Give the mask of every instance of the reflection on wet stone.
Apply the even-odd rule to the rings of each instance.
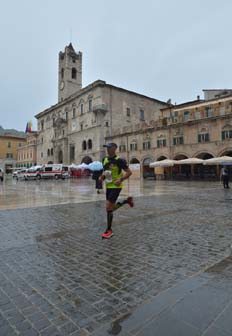
[[[40,336],[44,335],[82,333],[89,334],[93,333],[107,323],[111,323],[111,335],[122,335],[123,318],[134,311],[134,309],[161,292],[213,264],[227,256],[231,233],[231,209],[226,202],[217,202],[223,195],[216,184],[194,185],[168,183],[153,184],[149,183],[143,187],[143,191],[147,196],[136,198],[136,205],[135,209],[121,208],[115,216],[114,230],[115,236],[109,241],[101,241],[100,236],[105,227],[104,194],[99,197],[93,194],[92,181],[85,181],[84,195],[80,196],[81,203],[69,204],[68,191],[74,198],[75,192],[81,194],[76,182],[37,185],[38,190],[33,189],[37,182],[33,182],[20,188],[27,188],[27,193],[33,193],[40,207],[0,211],[0,314],[13,330],[30,330]],[[46,194],[50,187],[54,193],[59,190],[59,198],[50,196],[50,207],[42,207],[43,203],[39,203],[40,196],[36,193]],[[222,271],[222,265],[217,265],[208,272],[215,273]],[[135,192],[139,196],[142,192],[136,187]],[[66,204],[60,204],[63,195]]]

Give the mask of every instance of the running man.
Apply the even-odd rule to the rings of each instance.
[[[116,202],[120,193],[122,189],[122,182],[130,177],[132,173],[128,166],[126,160],[119,158],[116,154],[117,145],[114,143],[108,143],[102,147],[106,147],[108,156],[103,159],[103,174],[99,177],[100,181],[105,180],[106,186],[106,200],[107,222],[107,227],[106,231],[102,234],[102,238],[111,238],[113,235],[112,226],[113,216],[113,212],[125,204],[127,204],[131,207],[135,206],[134,205],[133,198],[129,197],[121,202]],[[122,172],[125,171],[125,174]]]

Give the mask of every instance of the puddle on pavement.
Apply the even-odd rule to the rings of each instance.
[[[111,335],[119,335],[122,330],[122,328],[121,323],[126,320],[131,316],[131,313],[129,313],[125,315],[118,319],[112,323],[111,322],[111,327],[108,331],[108,334]]]

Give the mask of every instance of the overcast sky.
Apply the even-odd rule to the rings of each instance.
[[[108,83],[147,95],[166,102],[171,97],[173,104],[195,99],[198,94],[203,98],[202,89],[209,88],[232,88],[231,64],[232,54],[231,34],[232,30],[232,0],[226,0],[84,0],[10,0],[12,1],[0,0],[0,43],[1,47],[0,60],[0,124],[5,128],[14,128],[24,131],[27,121],[32,120],[34,131],[37,127],[34,115],[57,102],[58,52],[72,41],[74,48],[83,52],[83,87],[98,79],[104,80]]]

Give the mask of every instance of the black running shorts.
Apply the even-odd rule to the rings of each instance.
[[[122,189],[123,188],[107,188],[106,191],[106,200],[110,202],[111,203],[115,204],[120,193]]]

